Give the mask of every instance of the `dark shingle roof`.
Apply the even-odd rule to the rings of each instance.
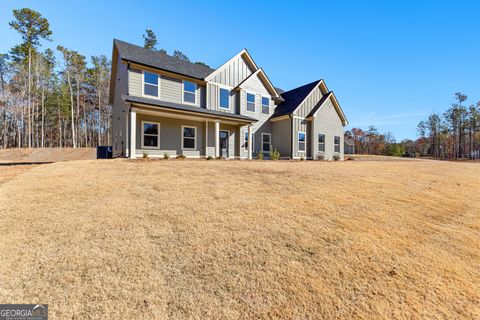
[[[314,115],[320,108],[324,103],[332,94],[332,92],[330,91],[322,97],[318,103],[313,107],[311,111],[307,116],[308,117],[310,117]]]
[[[256,122],[257,120],[253,118],[247,116],[236,114],[229,113],[215,110],[206,109],[194,106],[169,102],[157,99],[136,96],[126,95],[122,95],[122,98],[127,102],[147,104],[152,106],[156,106],[175,110],[193,112],[206,115],[225,117],[230,118],[249,121],[250,122]]]
[[[291,114],[308,95],[319,83],[322,80],[318,80],[313,82],[291,90],[281,94],[285,101],[278,105],[275,109],[275,111],[271,118],[273,118],[285,115]]]
[[[125,60],[156,68],[183,75],[203,80],[206,77],[215,70],[211,68],[180,59],[153,51],[116,39],[114,41],[114,45],[117,49],[121,58]]]

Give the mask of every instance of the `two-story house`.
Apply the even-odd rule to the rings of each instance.
[[[141,157],[145,151],[152,157],[183,155],[187,157],[215,157],[251,159],[261,152],[267,157],[273,149],[278,149],[282,158],[315,158],[321,154],[326,160],[337,156],[343,160],[343,128],[348,122],[333,93],[328,90],[323,79],[286,92],[274,87],[264,71],[258,67],[246,49],[240,52],[217,69],[213,69],[150,50],[115,39],[113,46],[110,92],[110,103],[113,111],[112,128],[114,157]]]

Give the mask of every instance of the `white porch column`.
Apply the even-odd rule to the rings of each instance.
[[[205,157],[208,157],[208,132],[209,122],[207,121],[205,121]]]
[[[253,143],[252,134],[252,127],[250,124],[248,127],[248,159],[251,160],[252,158]]]
[[[129,156],[132,160],[136,157],[136,111],[132,110],[130,112],[130,145]]]
[[[215,156],[216,158],[220,156],[220,144],[219,135],[220,127],[220,123],[217,119],[215,122],[215,128],[214,132],[215,136]]]

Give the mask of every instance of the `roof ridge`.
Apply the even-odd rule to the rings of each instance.
[[[163,54],[119,39],[114,39],[114,46],[116,46],[122,59],[150,66],[156,68],[200,79],[204,79],[209,74],[215,70],[215,69],[190,61],[181,59],[168,54]]]
[[[288,93],[290,93],[292,91],[305,87],[310,85],[317,84],[323,80],[324,79],[321,79],[314,81],[300,86],[284,92],[281,95]]]

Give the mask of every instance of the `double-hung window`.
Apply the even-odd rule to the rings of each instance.
[[[262,133],[262,151],[266,153],[268,153],[270,152],[271,140],[271,135],[267,133]]]
[[[306,144],[306,136],[305,132],[298,132],[298,152],[305,152]]]
[[[267,97],[262,97],[262,113],[265,114],[269,114],[269,98]]]
[[[339,136],[335,136],[334,139],[334,152],[336,153],[340,153],[340,138]]]
[[[190,126],[182,126],[182,149],[185,150],[195,150],[196,148],[196,127]]]
[[[142,148],[159,148],[160,132],[160,127],[159,123],[151,122],[142,122],[143,131],[142,132]]]
[[[220,103],[219,105],[221,109],[230,109],[229,103],[230,97],[230,92],[228,89],[220,88],[219,93],[220,99]]]
[[[248,130],[244,131],[244,151],[247,152],[248,152],[249,137],[248,136]],[[253,142],[252,146],[254,146],[254,137],[252,133],[252,144]]]
[[[157,74],[144,71],[143,76],[144,77],[143,92],[144,95],[149,96],[158,97],[159,95],[159,77]]]
[[[318,134],[318,152],[325,152],[325,135],[323,134]]]
[[[186,103],[192,104],[196,104],[196,93],[197,85],[196,83],[184,80],[183,83],[183,102]]]
[[[247,111],[255,112],[255,95],[253,94],[247,93]]]

